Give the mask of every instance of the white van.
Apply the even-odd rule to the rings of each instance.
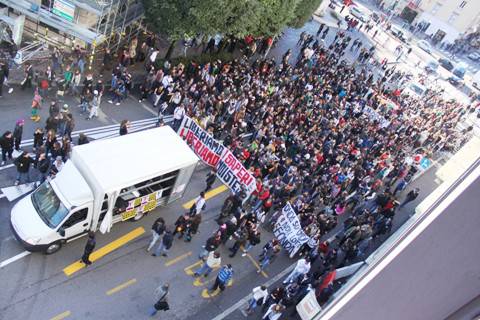
[[[11,227],[16,238],[29,251],[40,251],[50,255],[59,250],[63,244],[80,237],[92,230],[110,231],[111,224],[131,219],[138,220],[146,213],[160,205],[164,205],[181,198],[194,171],[198,158],[181,138],[170,127],[166,126],[73,147],[71,158],[55,178],[46,181],[30,194],[22,199],[11,210]]]

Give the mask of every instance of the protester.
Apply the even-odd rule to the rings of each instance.
[[[88,236],[87,242],[85,247],[83,257],[82,255],[81,261],[87,266],[91,264],[93,264],[92,263],[89,258],[94,249],[96,245],[95,233],[93,231],[89,231]]]
[[[208,277],[208,276],[212,270],[221,266],[221,260],[220,253],[214,251],[210,251],[208,255],[206,260],[200,268],[195,271],[194,276],[197,277],[201,276],[203,273],[204,277]]]
[[[248,304],[248,308],[245,310],[247,314],[248,315],[252,314],[257,306],[262,305],[266,302],[268,295],[268,291],[266,286],[262,284],[262,286],[255,287],[252,291],[252,298],[249,299]]]
[[[26,183],[31,181],[30,180],[30,168],[34,161],[30,156],[28,152],[24,151],[23,151],[21,155],[17,158],[14,161],[15,167],[16,165],[17,173],[15,183],[15,185],[18,185],[22,183],[22,181]]]
[[[151,250],[156,243],[161,237],[165,231],[166,228],[164,218],[160,217],[155,220],[155,221],[152,226],[152,231],[151,229],[152,235],[152,239],[149,244],[146,250],[148,252]]]
[[[161,285],[155,290],[154,295],[156,303],[155,303],[153,307],[150,311],[150,316],[152,317],[159,311],[165,311],[169,310],[168,298],[169,290],[169,285],[170,284],[166,283],[162,285]]]
[[[169,229],[165,229],[162,241],[157,248],[155,252],[152,256],[157,256],[157,257],[161,255],[165,257],[167,257],[168,252],[172,246],[173,242],[173,235],[171,231]]]
[[[1,166],[5,165],[8,155],[8,159],[12,160],[12,156],[14,147],[14,143],[13,132],[9,131],[4,132],[4,133],[0,139],[0,146],[2,150],[2,159]]]
[[[221,291],[224,291],[228,282],[232,279],[233,275],[233,269],[230,263],[222,267],[219,271],[215,280],[214,284],[210,289],[209,291],[213,292],[220,288]]]
[[[14,129],[13,134],[15,150],[18,151],[19,151],[23,133],[24,120],[23,119],[19,119],[18,121],[17,119],[16,125]]]

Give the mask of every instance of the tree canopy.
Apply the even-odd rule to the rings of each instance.
[[[287,25],[295,27],[302,26],[320,4],[321,0],[143,0],[145,10],[146,22],[153,31],[165,34],[172,40],[177,40],[200,33],[211,35],[219,33],[232,35],[239,38],[250,34],[254,36],[269,36],[276,35]]]
[[[289,22],[289,26],[296,28],[300,28],[309,20],[311,16],[317,9],[321,5],[322,0],[301,0],[296,7],[293,19]]]

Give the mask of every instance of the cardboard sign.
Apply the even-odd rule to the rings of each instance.
[[[207,132],[202,128],[191,118],[185,116],[177,133],[182,137],[201,160],[208,165],[217,169],[217,177],[234,192],[238,193],[243,190],[247,193],[247,198],[256,188],[256,182],[253,176],[233,154],[231,151],[216,140]]]
[[[290,203],[287,203],[283,209],[280,216],[275,224],[273,232],[276,239],[278,239],[283,248],[287,250],[290,254],[290,257],[293,257],[303,244],[310,241],[310,237],[306,235],[301,226],[298,218],[296,213]]]
[[[302,320],[310,320],[312,319],[322,310],[316,299],[315,293],[313,289],[296,305],[296,309],[299,315]]]

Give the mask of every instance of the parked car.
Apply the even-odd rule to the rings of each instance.
[[[454,65],[451,61],[445,58],[440,58],[438,61],[440,65],[441,66],[447,70],[449,71],[453,71],[451,70],[454,69],[455,66]]]
[[[460,87],[463,86],[463,79],[460,78],[454,75],[453,75],[447,79],[449,83],[456,87]]]
[[[427,72],[428,73],[433,73],[433,74],[437,73],[438,67],[439,67],[439,63],[437,61],[433,60],[426,64],[425,69]]]
[[[425,40],[421,40],[417,42],[417,46],[426,52],[430,54],[431,54],[432,49],[430,44],[426,41]]]
[[[466,68],[463,66],[458,66],[454,68],[452,72],[454,76],[455,76],[463,80],[464,76],[466,72]]]
[[[368,22],[369,20],[369,16],[356,7],[354,6],[350,8],[350,14],[358,19],[364,23]]]
[[[406,95],[420,98],[423,97],[427,89],[425,86],[419,83],[415,82],[411,82],[407,87],[403,89],[402,94],[402,95]]]
[[[391,26],[390,31],[392,35],[401,41],[405,43],[409,42],[408,41],[408,35],[407,31],[399,27],[395,26]]]
[[[374,12],[370,15],[370,18],[376,23],[377,23],[381,22],[381,18],[380,15]]]
[[[474,52],[470,54],[469,53],[468,58],[474,61],[476,61],[480,60],[480,54],[476,52]]]

